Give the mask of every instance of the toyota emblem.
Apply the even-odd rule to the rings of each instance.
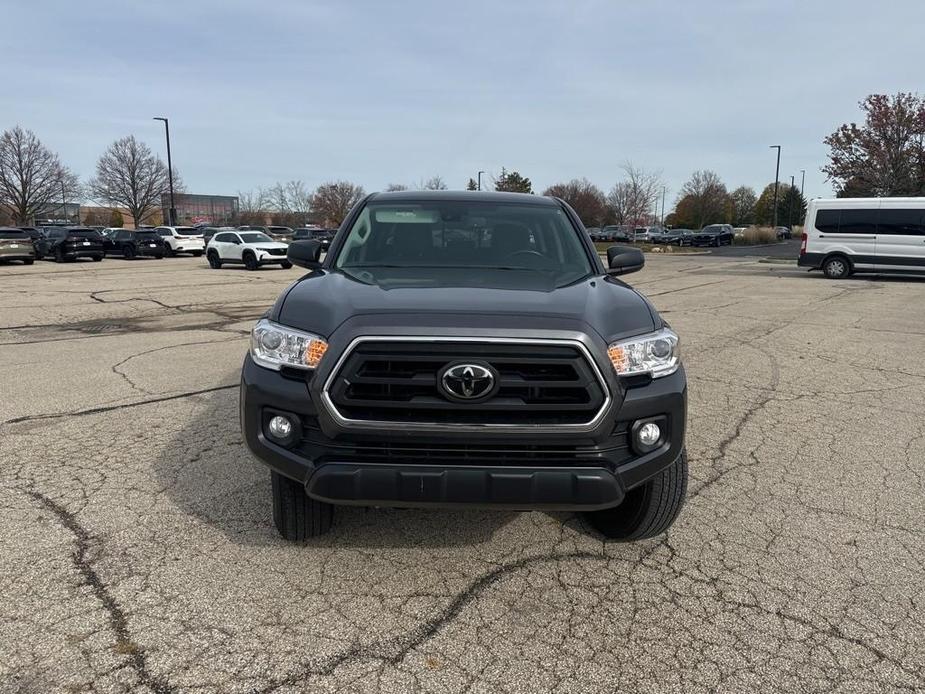
[[[440,385],[445,395],[451,399],[469,401],[483,399],[494,393],[498,383],[494,370],[485,365],[470,363],[460,363],[449,366],[444,370],[440,379]]]

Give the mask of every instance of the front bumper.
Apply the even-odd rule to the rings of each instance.
[[[267,253],[259,253],[257,257],[259,265],[278,264],[288,261],[285,253],[282,255],[274,255]]]
[[[275,471],[303,483],[310,497],[336,504],[414,507],[439,506],[474,506],[511,509],[594,510],[617,506],[628,491],[642,484],[675,461],[684,447],[686,415],[686,379],[683,368],[672,375],[623,391],[593,431],[507,432],[422,432],[404,429],[400,424],[361,432],[342,427],[316,399],[311,374],[304,378],[286,376],[256,365],[248,355],[244,361],[240,391],[240,413],[243,436],[252,454]],[[642,454],[635,452],[630,431],[635,420],[658,417],[668,431],[662,443],[654,450]],[[294,435],[285,445],[272,440],[265,429],[270,417],[280,413],[297,422]]]

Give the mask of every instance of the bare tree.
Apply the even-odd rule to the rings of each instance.
[[[700,170],[693,173],[691,177],[682,187],[680,193],[680,199],[687,199],[691,208],[693,225],[698,228],[707,224],[724,221],[725,217],[727,197],[727,190],[717,173],[707,170]]]
[[[419,188],[423,190],[447,190],[448,187],[444,180],[439,175],[435,175],[420,184]]]
[[[395,183],[389,183],[385,188],[385,192],[398,192],[408,190],[408,186],[403,184]]]
[[[352,207],[364,197],[365,193],[362,187],[346,181],[336,181],[321,184],[314,193],[311,206],[313,214],[321,220],[325,226],[333,227],[339,226]]]
[[[258,188],[251,191],[244,192],[238,191],[238,208],[237,221],[242,224],[251,224],[262,225],[266,223],[266,218],[268,211],[268,204],[269,196],[266,189]]]
[[[580,179],[573,179],[566,183],[561,183],[551,186],[544,191],[542,195],[560,198],[570,205],[586,226],[598,226],[602,224],[607,214],[605,197],[602,191],[585,178]]]
[[[647,170],[628,162],[622,166],[624,174],[624,179],[615,184],[607,196],[607,203],[613,216],[619,224],[636,225],[647,224],[652,218],[654,208],[663,188],[660,172]]]
[[[263,192],[266,205],[271,211],[286,214],[289,210],[288,196],[284,184],[277,183]]]
[[[128,136],[114,142],[99,159],[96,166],[96,175],[88,184],[91,196],[111,206],[126,208],[133,218],[136,227],[153,217],[161,207],[161,195],[169,190],[169,179],[167,166],[151,150],[146,144]],[[182,189],[182,184],[174,171],[174,190]]]
[[[268,207],[272,212],[273,224],[297,225],[305,224],[309,219],[312,194],[301,180],[293,180],[285,183],[277,183],[267,191],[263,191],[264,201],[264,207]]]
[[[75,174],[62,165],[57,155],[44,146],[32,131],[16,126],[0,135],[0,207],[5,207],[17,223],[24,224],[28,223],[43,210],[69,198],[81,198],[80,182]]]

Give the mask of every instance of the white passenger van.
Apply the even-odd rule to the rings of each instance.
[[[844,278],[855,272],[894,273],[925,273],[925,197],[913,198],[858,198],[818,199],[810,201],[807,212],[798,265],[814,269],[821,269],[827,277],[835,279]]]

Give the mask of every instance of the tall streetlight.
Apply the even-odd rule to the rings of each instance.
[[[660,226],[664,226],[665,215],[664,211],[665,207],[665,201],[666,189],[667,188],[663,187],[662,194],[661,212],[660,219]]]
[[[792,212],[793,202],[795,191],[795,178],[792,174],[791,179],[791,186],[788,192],[788,228],[792,228]]]
[[[779,180],[779,167],[781,151],[781,145],[773,145],[769,148],[777,148],[777,160],[775,176],[775,180],[773,216],[773,226],[776,228],[778,224],[778,202]]]
[[[804,197],[805,175],[805,170],[801,170],[801,178],[800,201],[801,206],[800,211],[800,215],[799,215],[801,225],[805,220],[801,217],[803,217],[803,208],[802,206],[805,199]]]
[[[169,226],[176,226],[176,211],[174,199],[174,191],[172,175],[172,167],[169,128],[169,123],[167,117],[155,117],[152,119],[162,121],[165,127],[167,150],[169,186],[170,203],[169,214]]]
[[[62,219],[68,222],[66,203],[65,184],[62,177],[59,181],[61,186],[62,198]]]
[[[481,177],[483,173],[485,173],[486,172],[479,170],[477,176],[478,180],[477,185],[477,190],[481,191]]]

